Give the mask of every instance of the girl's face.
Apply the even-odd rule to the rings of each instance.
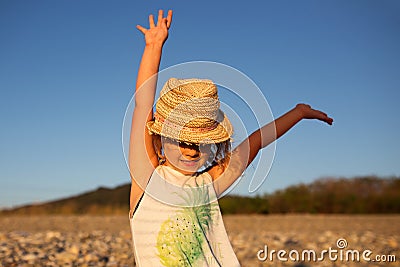
[[[162,138],[162,141],[164,153],[166,159],[165,164],[177,170],[183,174],[188,175],[192,175],[195,173],[208,162],[212,162],[215,154],[215,144],[189,144],[171,139],[167,138]]]

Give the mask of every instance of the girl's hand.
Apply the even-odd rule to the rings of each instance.
[[[317,119],[325,122],[329,124],[330,125],[332,125],[333,121],[333,119],[329,117],[328,116],[327,114],[321,111],[313,109],[310,105],[304,104],[298,104],[295,109],[299,111],[304,119]]]
[[[172,10],[169,10],[166,18],[163,17],[163,10],[159,10],[157,24],[155,26],[153,14],[149,15],[149,29],[147,29],[139,25],[136,26],[137,29],[141,31],[144,35],[145,37],[146,45],[158,44],[162,44],[161,45],[165,42],[168,37],[168,30],[170,26],[172,19]]]

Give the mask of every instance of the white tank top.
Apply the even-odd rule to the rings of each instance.
[[[168,166],[159,166],[153,173],[135,212],[130,220],[135,258],[137,266],[167,266],[171,267],[184,266],[223,266],[234,267],[240,265],[229,241],[223,222],[219,206],[213,186],[211,176],[205,172],[197,176],[186,176]]]

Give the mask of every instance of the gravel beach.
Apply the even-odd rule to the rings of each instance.
[[[400,266],[400,215],[228,215],[223,218],[234,249],[242,266]],[[128,217],[124,216],[14,216],[0,217],[0,267],[5,266],[134,266],[134,261]]]

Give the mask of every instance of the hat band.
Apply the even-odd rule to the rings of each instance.
[[[219,124],[216,120],[212,125],[208,127],[194,128],[183,126],[178,125],[173,123],[170,121],[166,120],[162,117],[157,114],[159,113],[155,113],[154,115],[155,119],[161,123],[162,124],[167,125],[170,127],[172,127],[178,130],[180,129],[184,129],[191,132],[198,132],[196,133],[202,132],[200,133],[205,132],[213,130],[217,128]]]

